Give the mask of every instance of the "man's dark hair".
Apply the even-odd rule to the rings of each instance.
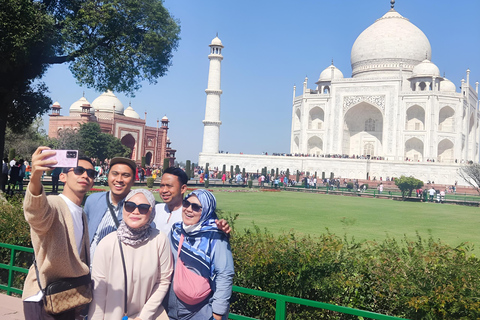
[[[82,160],[85,161],[89,162],[95,169],[95,165],[89,157],[83,156],[79,156],[78,161]],[[62,169],[63,173],[68,173],[69,170],[73,168],[71,167],[67,167]]]
[[[181,184],[182,185],[187,184],[187,183],[189,179],[187,175],[182,169],[175,167],[170,167],[164,170],[163,174],[171,174],[177,176]]]
[[[2,160],[6,163],[8,162],[8,158],[6,157]]]
[[[79,156],[78,161],[82,160],[85,161],[89,162],[94,168],[95,166],[95,165],[91,159],[91,158],[84,156]]]

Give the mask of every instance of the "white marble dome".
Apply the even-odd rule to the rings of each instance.
[[[322,71],[319,77],[318,82],[327,81],[331,81],[337,79],[343,79],[344,77],[343,73],[337,68],[332,64],[332,65],[328,67]],[[333,79],[332,76],[332,68],[333,70]]]
[[[390,70],[399,70],[401,62],[403,70],[412,70],[414,66],[426,59],[431,59],[431,47],[428,39],[424,33],[417,27],[393,9],[391,9],[382,17],[378,19],[358,36],[351,50],[351,55],[352,77],[362,73],[369,73],[378,71],[382,72]]]
[[[70,106],[69,111],[71,113],[81,113],[82,111],[82,105],[86,104],[90,104],[86,98],[82,96],[79,100],[76,101]],[[90,114],[91,112],[93,115],[94,111],[92,107],[90,110]]]
[[[412,73],[412,77],[430,77],[434,76],[436,77],[440,77],[440,71],[438,67],[428,59],[426,59],[414,67]]]
[[[164,121],[168,121],[168,118],[165,114],[164,118],[163,116],[161,120]]]
[[[449,80],[445,78],[444,79],[444,80],[440,82],[440,91],[445,92],[456,92],[456,87],[454,83]]]
[[[121,101],[114,95],[112,91],[108,90],[108,91],[102,94],[93,101],[91,105],[95,111],[106,112],[113,112],[115,105],[115,113],[119,114],[123,114],[124,112],[124,107]]]
[[[130,106],[126,108],[124,112],[124,116],[133,118],[138,119],[140,119],[140,117],[138,113]]]
[[[219,46],[223,47],[223,45],[221,41],[218,37],[217,35],[211,42],[210,46]]]

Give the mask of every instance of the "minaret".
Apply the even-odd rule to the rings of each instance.
[[[219,152],[219,131],[221,123],[220,118],[220,95],[222,94],[221,85],[221,62],[223,58],[221,51],[224,47],[218,35],[211,41],[210,48],[210,53],[208,57],[210,61],[208,81],[208,85],[205,91],[207,95],[206,101],[205,120],[203,120],[204,128],[204,132],[202,153],[215,154]]]

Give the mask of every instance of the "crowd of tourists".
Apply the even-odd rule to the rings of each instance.
[[[24,208],[25,217],[30,226],[35,259],[26,277],[22,296],[25,319],[103,319],[132,319],[136,320],[157,319],[227,319],[234,275],[233,260],[229,244],[230,227],[225,220],[218,220],[215,212],[216,200],[213,194],[203,189],[198,189],[184,197],[187,187],[188,177],[182,169],[173,167],[166,169],[161,176],[159,194],[164,203],[157,204],[153,194],[145,189],[131,189],[135,182],[138,168],[133,160],[126,158],[113,158],[104,169],[107,174],[109,191],[95,193],[87,197],[84,207],[80,207],[86,194],[91,188],[98,174],[91,159],[80,157],[76,167],[62,168],[59,178],[64,184],[63,192],[59,195],[46,195],[41,179],[45,171],[51,170],[56,161],[46,158],[56,153],[46,147],[39,147],[32,156],[32,167],[30,181],[25,191]]]
[[[352,156],[345,154],[318,154],[298,153],[273,153],[270,155],[277,156],[302,157],[306,157],[327,158],[348,159],[360,159],[381,160],[385,160],[385,158],[383,157],[378,156],[362,155],[350,155]],[[263,152],[262,155],[268,155],[268,152]]]
[[[12,195],[15,190],[23,191],[23,183],[24,179],[28,179],[31,171],[31,168],[28,162],[23,159],[19,159],[18,161],[14,158],[9,161],[8,158],[5,157],[2,162],[2,173],[0,181],[1,187],[2,192]]]

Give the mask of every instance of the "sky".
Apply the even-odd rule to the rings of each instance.
[[[308,77],[308,88],[315,89],[319,74],[333,62],[342,71],[345,77],[351,77],[350,53],[355,40],[362,32],[390,9],[390,0],[351,0],[331,1],[323,0],[271,1],[245,0],[241,1],[209,0],[167,0],[163,3],[181,26],[180,41],[167,74],[154,85],[145,82],[133,98],[114,92],[126,107],[130,104],[141,117],[147,112],[146,125],[156,127],[156,121],[166,115],[169,120],[169,136],[178,161],[197,161],[202,148],[206,96],[209,62],[209,44],[217,33],[224,46],[221,76],[221,105],[220,150],[243,154],[281,153],[290,151],[293,87],[297,85],[297,95],[301,94],[303,80]],[[466,79],[466,70],[470,69],[470,85],[480,80],[480,0],[397,0],[394,9],[423,31],[429,40],[432,48],[432,60],[446,77],[459,87],[462,79]],[[84,95],[90,103],[102,93],[77,84],[66,65],[50,67],[43,80],[49,88],[51,98],[62,106],[61,115],[68,115],[68,107]],[[43,116],[44,122],[48,129],[48,116]]]

